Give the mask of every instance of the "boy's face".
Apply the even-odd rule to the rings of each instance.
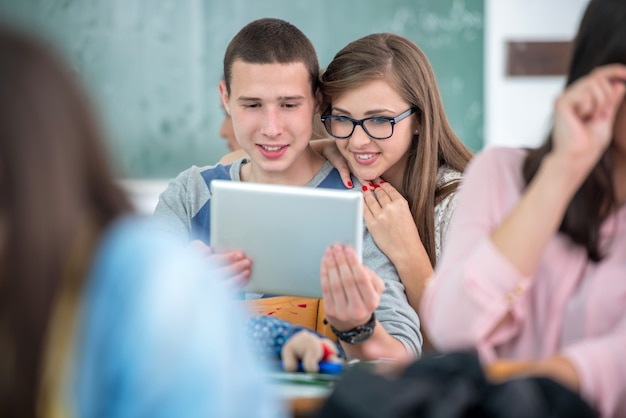
[[[313,127],[313,116],[317,109],[317,101],[312,92],[307,70],[303,63],[278,64],[252,64],[237,60],[233,63],[231,74],[231,93],[227,94],[224,82],[220,82],[220,92],[225,109],[231,115],[235,136],[243,149],[250,157],[253,163],[255,173],[264,177],[256,181],[293,183],[299,181],[301,168],[310,154],[307,150]]]

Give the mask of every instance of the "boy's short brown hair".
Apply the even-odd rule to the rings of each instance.
[[[293,25],[280,19],[272,18],[262,18],[251,22],[242,28],[229,43],[224,58],[224,79],[227,90],[230,94],[231,72],[233,63],[237,60],[253,64],[269,64],[276,63],[285,64],[302,62],[308,70],[313,94],[317,91],[319,80],[319,64],[316,52],[313,45],[303,32]]]

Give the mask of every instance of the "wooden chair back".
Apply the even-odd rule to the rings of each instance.
[[[304,326],[316,331],[335,342],[336,338],[328,324],[325,324],[324,307],[322,299],[298,297],[292,296],[277,296],[271,297],[244,301],[252,315],[270,315],[287,321],[296,325]]]

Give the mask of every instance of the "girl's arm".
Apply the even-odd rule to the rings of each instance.
[[[426,291],[421,312],[431,336],[436,336],[445,349],[473,346],[493,347],[511,339],[520,325],[525,307],[529,302],[524,300],[525,292],[550,239],[554,237],[567,206],[573,195],[603,153],[610,141],[616,108],[624,97],[624,86],[613,79],[626,77],[626,66],[613,65],[601,68],[570,86],[556,101],[553,134],[553,151],[545,157],[536,175],[525,190],[520,177],[522,156],[514,151],[486,151],[482,157],[474,159],[468,168],[447,247],[432,284]]]

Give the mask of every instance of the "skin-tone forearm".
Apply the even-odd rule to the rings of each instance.
[[[349,344],[344,342],[340,342],[348,360],[357,359],[364,361],[382,359],[390,359],[401,362],[407,362],[415,358],[406,349],[401,342],[386,332],[383,326],[377,320],[372,337],[361,343],[357,344]]]
[[[507,218],[492,234],[492,239],[495,245],[501,252],[522,274],[529,275],[533,273],[548,242],[556,232],[568,204],[575,193],[611,142],[617,108],[622,103],[625,91],[623,83],[615,81],[626,79],[626,66],[615,64],[597,68],[587,76],[575,81],[555,102],[555,113],[552,133],[553,150],[543,161],[540,169],[517,206]]]
[[[414,257],[412,261],[408,260],[404,263],[397,261],[392,261],[396,267],[401,281],[405,287],[405,292],[409,303],[414,310],[418,312],[424,290],[428,279],[431,278],[434,272],[423,246],[420,246],[424,255]],[[436,350],[430,340],[428,334],[423,326],[421,326],[422,342],[423,352],[435,352]]]
[[[549,155],[544,160],[538,172],[518,204],[501,224],[493,231],[491,238],[494,245],[522,274],[529,275],[534,272],[549,240],[553,237],[559,226],[569,202],[580,184],[580,180],[570,174],[570,170],[553,155]]]
[[[568,169],[566,164],[560,161],[553,155],[548,155],[544,160],[538,172],[517,205],[499,226],[493,231],[491,238],[494,245],[523,275],[530,276],[535,270],[538,265],[548,243],[554,236],[559,226],[569,202],[582,180]],[[490,334],[494,333],[512,318],[508,312],[493,328]]]
[[[408,302],[414,310],[418,312],[426,281],[433,275],[433,269],[427,253],[421,241],[420,236],[405,198],[389,183],[381,181],[373,191],[364,191],[364,216],[368,228],[377,245],[389,258],[395,267],[404,286]],[[433,351],[432,345],[422,329],[425,350]]]
[[[571,85],[556,99],[552,136],[552,151],[544,158],[538,171],[517,205],[498,228],[493,231],[491,239],[500,252],[524,275],[531,276],[535,271],[550,239],[554,237],[568,205],[577,190],[600,159],[615,136],[616,112],[623,102],[626,90],[623,82],[626,78],[626,66],[614,64],[597,68],[588,75],[579,79]],[[577,375],[571,364],[564,357],[556,357],[536,364],[536,370],[547,373],[572,387],[578,387]],[[504,316],[491,332],[495,331],[508,319]]]
[[[324,303],[326,318],[338,330],[345,331],[366,323],[380,302],[380,298],[384,290],[384,282],[372,271],[360,263],[354,249],[337,244],[327,250],[321,264],[321,285],[324,298]],[[411,357],[402,343],[387,332],[380,322],[376,321],[374,332],[366,341],[356,344],[341,343],[348,359],[372,360],[382,358],[391,359],[401,361]]]
[[[433,275],[433,269],[427,254],[424,248],[421,244],[421,241],[417,241],[415,248],[407,249],[406,253],[398,256],[394,256],[391,260],[397,270],[401,280],[404,286],[408,301],[414,310],[418,311],[423,292],[424,292],[426,281]]]
[[[364,218],[368,228],[377,245],[396,267],[405,289],[409,303],[417,312],[424,288],[424,283],[433,274],[433,269],[426,251],[421,241],[420,236],[405,198],[389,183],[382,181],[371,191],[364,191]]]

